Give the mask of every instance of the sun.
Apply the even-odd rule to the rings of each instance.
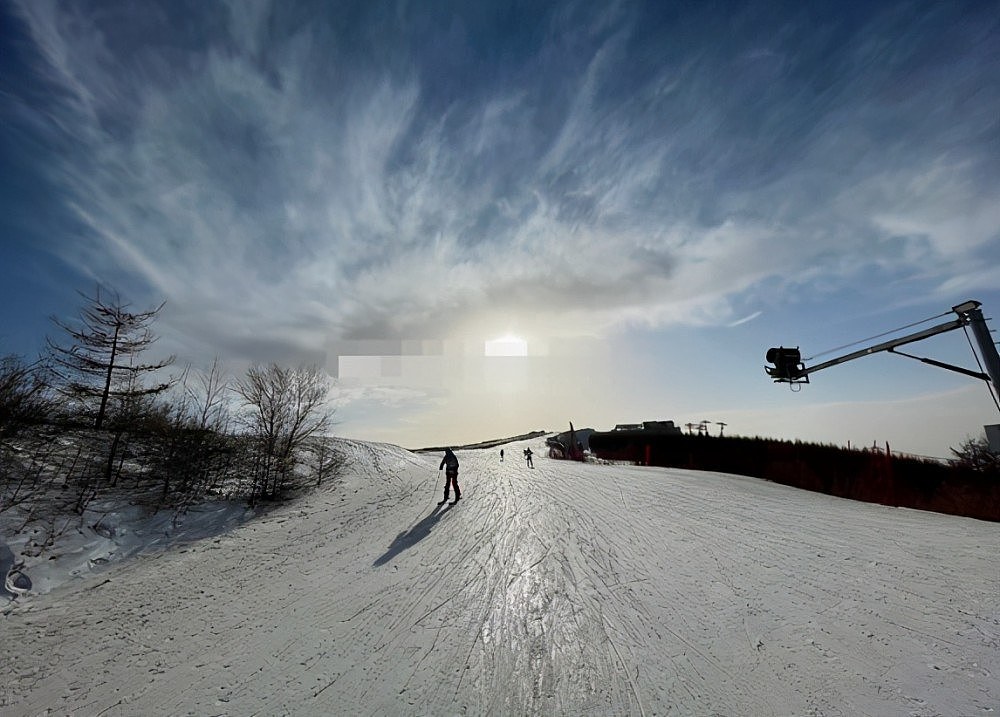
[[[527,342],[522,338],[509,334],[498,338],[485,342],[484,350],[487,357],[522,357],[527,356]]]

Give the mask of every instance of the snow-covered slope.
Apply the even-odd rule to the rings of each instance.
[[[386,445],[347,442],[353,457],[347,476],[328,489],[203,542],[139,559],[28,600],[0,619],[0,710],[4,715],[67,714],[327,715],[331,714],[776,715],[977,715],[1000,709],[1000,525],[967,519],[851,502],[751,479],[679,470],[555,462],[544,457],[543,439],[508,446],[503,464],[496,449],[459,452],[463,501],[438,508],[443,482],[436,455],[417,455]],[[536,451],[534,471],[519,458],[524,444]]]

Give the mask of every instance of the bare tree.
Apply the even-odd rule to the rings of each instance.
[[[315,366],[287,369],[273,363],[265,367],[256,366],[249,369],[245,377],[236,383],[235,389],[249,410],[246,420],[251,434],[258,442],[258,478],[255,493],[262,497],[274,497],[285,486],[296,464],[298,452],[309,438],[320,434],[328,428],[331,414],[324,405],[330,388],[328,378]]]
[[[227,429],[229,420],[225,397],[230,386],[229,377],[226,375],[222,361],[216,356],[208,372],[198,372],[196,387],[185,386],[187,394],[192,400],[196,413],[195,417],[198,428],[203,430],[210,429],[218,431],[223,431]]]
[[[132,312],[114,291],[106,299],[98,286],[93,297],[80,294],[88,303],[80,312],[78,325],[74,326],[55,318],[50,319],[67,335],[63,343],[46,339],[54,371],[61,391],[68,397],[81,401],[86,405],[98,404],[93,426],[99,430],[104,426],[110,399],[117,399],[126,413],[131,413],[143,399],[168,390],[170,381],[144,387],[142,378],[172,364],[174,357],[151,363],[140,363],[139,358],[156,340],[149,326],[165,304],[144,312]]]

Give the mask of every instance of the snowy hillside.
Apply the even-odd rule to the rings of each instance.
[[[544,438],[507,446],[503,464],[496,449],[459,451],[463,501],[441,507],[440,455],[419,455],[386,445],[345,442],[353,461],[344,478],[320,492],[199,543],[136,559],[41,595],[24,597],[0,622],[4,648],[0,661],[0,711],[5,715],[67,714],[330,715],[627,715],[979,715],[1000,709],[1000,525],[973,520],[852,502],[751,479],[679,470],[557,462],[544,458]],[[519,456],[525,444],[535,451],[534,471]]]

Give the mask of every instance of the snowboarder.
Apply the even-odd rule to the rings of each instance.
[[[445,474],[444,499],[437,505],[442,505],[448,501],[450,487],[454,486],[455,499],[452,504],[457,503],[462,498],[457,479],[458,474],[459,462],[452,449],[446,447],[444,457],[439,467],[439,471],[446,468]]]
[[[533,453],[529,447],[524,450],[524,454],[528,467],[533,468],[533,464],[532,459]]]

